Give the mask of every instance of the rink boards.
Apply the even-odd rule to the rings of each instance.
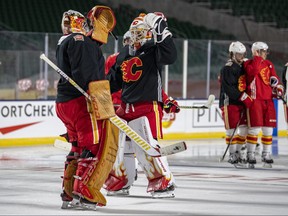
[[[0,147],[11,146],[24,146],[37,144],[41,143],[46,144],[53,143],[55,138],[66,132],[64,125],[62,123],[57,117],[55,110],[55,101],[49,100],[37,101],[30,100],[32,101],[0,101]],[[221,111],[218,107],[218,102],[216,99],[210,109],[182,109],[180,113],[174,114],[165,114],[163,120],[163,125],[164,139],[182,139],[205,138],[223,138],[225,135],[224,125],[221,116]],[[277,111],[278,124],[274,131],[274,136],[287,136],[287,125],[284,118],[283,103],[276,100],[275,104]],[[206,100],[178,100],[179,106],[200,106],[205,104]]]

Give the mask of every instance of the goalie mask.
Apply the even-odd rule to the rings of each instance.
[[[141,13],[139,16],[134,19],[130,26],[130,29],[129,29],[131,36],[131,45],[134,46],[134,50],[137,50],[142,46],[149,40],[152,38],[152,34],[149,27],[148,26],[144,21],[144,16],[147,14]]]
[[[87,17],[89,21],[90,31],[89,33],[93,39],[100,42],[101,43],[106,44],[108,40],[108,36],[110,32],[112,32],[116,24],[116,21],[115,16],[111,8],[104,6],[94,6],[88,13]]]
[[[80,12],[72,10],[67,10],[69,11],[64,12],[62,18],[61,26],[63,34],[65,35],[73,33],[81,33],[85,35],[88,31],[88,27],[87,24],[86,19]]]

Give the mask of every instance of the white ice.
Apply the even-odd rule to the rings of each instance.
[[[227,163],[227,157],[222,163],[218,162],[226,147],[224,139],[206,140],[193,140],[187,141],[188,149],[184,152],[169,156],[168,159],[178,187],[175,192],[176,197],[168,199],[152,199],[150,195],[146,193],[147,181],[145,176],[140,169],[138,179],[130,191],[130,196],[124,197],[107,197],[107,206],[99,207],[96,211],[88,210],[62,210],[60,194],[64,163],[67,152],[55,148],[51,145],[30,147],[0,148],[0,215],[288,215],[288,153],[287,138],[280,138],[273,145],[273,157],[275,162],[272,169],[262,167],[261,156],[257,156],[256,169],[236,169],[231,165]]]

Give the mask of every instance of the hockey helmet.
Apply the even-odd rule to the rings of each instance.
[[[236,42],[232,42],[229,47],[229,52],[232,52],[233,54],[237,53],[244,54],[246,51],[246,47],[241,42],[237,41]]]
[[[95,6],[88,12],[87,17],[89,21],[90,32],[89,33],[93,39],[98,41],[101,43],[106,44],[108,40],[108,36],[110,32],[112,32],[115,27],[116,23],[115,15],[114,14],[110,7],[104,6]]]
[[[267,51],[268,49],[268,45],[264,42],[255,42],[254,44],[253,42],[251,49],[252,53],[258,50],[262,50]]]
[[[69,10],[65,12],[64,12],[62,17],[61,26],[63,34],[65,35],[78,32],[84,34],[85,36],[88,31],[88,27],[87,25],[86,18],[80,12],[73,10]]]
[[[134,49],[138,49],[142,46],[149,40],[152,38],[152,34],[149,27],[144,21],[144,16],[146,15],[145,13],[141,13],[140,15],[133,20],[130,26],[130,29],[129,29],[131,36],[131,44],[134,45]]]
[[[128,31],[124,34],[122,44],[123,42],[123,46],[127,45],[127,42],[128,44],[131,38],[131,36],[130,31]]]

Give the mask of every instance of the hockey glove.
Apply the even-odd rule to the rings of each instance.
[[[155,40],[156,43],[161,43],[166,37],[171,36],[172,36],[172,33],[168,30],[168,26],[166,22],[167,19],[166,18],[163,13],[159,12],[154,12],[156,13],[149,13],[144,17],[144,21],[147,25],[150,29],[151,27]]]
[[[250,108],[254,101],[253,100],[246,92],[243,92],[240,97],[240,101],[242,101],[246,107],[246,108]]]
[[[283,86],[279,84],[280,85],[275,86],[272,91],[275,95],[276,94],[277,97],[282,97],[284,94],[284,87]]]
[[[167,98],[164,102],[164,109],[166,113],[176,113],[180,112],[180,108],[176,100],[175,100],[171,97]]]

